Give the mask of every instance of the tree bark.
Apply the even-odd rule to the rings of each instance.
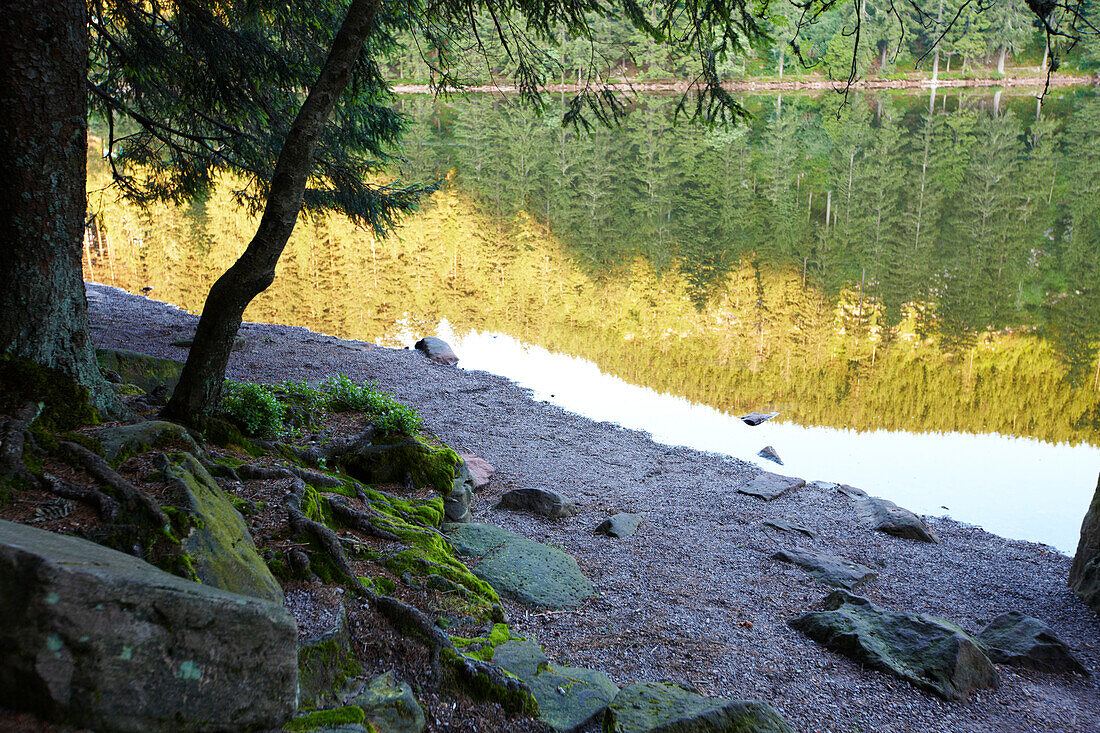
[[[178,384],[163,413],[166,418],[195,425],[211,413],[219,400],[229,355],[247,305],[273,282],[277,262],[293,230],[300,211],[318,137],[348,82],[351,71],[373,27],[380,0],[353,0],[317,80],[310,90],[288,134],[275,167],[265,208],[256,233],[244,253],[215,283],[207,297],[190,352]]]
[[[85,1],[81,0],[13,0],[0,15],[0,75],[0,157],[7,179],[0,189],[0,319],[0,353],[27,359],[64,373],[89,390],[93,405],[107,413],[119,410],[118,400],[99,372],[88,331],[87,308],[82,272],[87,142],[86,80],[88,44]]]

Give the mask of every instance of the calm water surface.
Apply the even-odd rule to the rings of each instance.
[[[1040,111],[1032,97],[953,91],[949,95],[859,97],[838,112],[835,96],[747,97],[755,121],[734,131],[674,125],[671,98],[642,98],[620,128],[579,134],[495,98],[475,97],[448,105],[409,96],[399,101],[411,119],[403,178],[444,178],[444,187],[394,235],[379,240],[336,215],[302,220],[284,255],[275,284],[251,306],[245,317],[395,345],[445,326],[466,366],[505,374],[569,409],[651,432],[657,439],[751,459],[765,445],[773,445],[786,464],[763,466],[812,479],[844,481],[924,513],[941,514],[1071,552],[1100,466],[1100,101],[1090,89],[1052,94]],[[197,312],[212,282],[244,249],[256,223],[232,205],[232,180],[193,206],[137,210],[94,192],[106,174],[101,160],[88,164],[94,225],[86,252],[86,276],[136,292],[150,284],[154,296]],[[781,416],[753,429],[731,417],[753,410],[781,412]]]

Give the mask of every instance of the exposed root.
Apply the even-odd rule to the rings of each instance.
[[[124,504],[143,513],[159,527],[166,527],[170,525],[169,519],[154,500],[119,474],[102,458],[81,445],[63,440],[59,445],[62,455],[85,471],[94,478],[107,485]]]
[[[320,467],[334,457],[370,446],[375,433],[375,427],[372,424],[355,436],[335,438],[322,445],[315,445],[308,448],[301,448],[291,445],[286,445],[299,459],[308,465],[315,467]]]
[[[41,483],[50,492],[62,498],[78,501],[89,505],[95,509],[101,519],[112,523],[117,520],[120,507],[118,501],[94,487],[85,488],[72,484],[49,473],[43,473]]]
[[[368,595],[369,591],[362,585],[350,564],[344,551],[340,539],[332,529],[307,517],[301,510],[301,503],[305,494],[306,484],[302,479],[294,477],[291,492],[283,504],[288,516],[288,522],[293,532],[298,533],[304,532],[313,537],[327,554],[351,591],[359,595]]]
[[[281,467],[274,467],[247,465],[241,465],[236,470],[238,476],[243,480],[275,480],[287,478],[295,478],[295,475],[289,469]]]
[[[345,526],[383,540],[398,542],[403,541],[400,536],[378,526],[371,520],[380,516],[368,507],[368,511],[362,512],[353,509],[338,499],[330,498],[329,504],[335,517]]]
[[[41,412],[42,404],[27,402],[0,425],[0,477],[18,478],[32,485],[40,483],[27,469],[23,460],[23,454],[28,434],[27,430]]]
[[[336,477],[310,470],[292,466],[288,468],[293,474],[302,479],[307,483],[319,488],[336,488],[344,485],[343,481]]]

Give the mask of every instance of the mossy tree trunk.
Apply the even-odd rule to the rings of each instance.
[[[229,355],[247,305],[273,282],[276,265],[296,223],[310,171],[318,138],[347,83],[351,72],[373,28],[380,0],[353,0],[318,78],[310,90],[288,134],[276,164],[266,205],[256,233],[243,254],[215,283],[207,297],[190,352],[178,384],[163,413],[166,418],[195,425],[210,415],[219,400]]]
[[[12,0],[0,15],[0,73],[4,74],[0,90],[0,156],[7,179],[0,188],[0,352],[61,371],[89,390],[94,406],[111,413],[119,408],[116,397],[100,374],[88,333],[87,305],[83,283],[81,257],[84,227],[87,136],[85,86],[88,46],[85,0]]]

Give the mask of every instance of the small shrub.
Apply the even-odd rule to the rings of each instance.
[[[420,429],[422,421],[416,410],[399,402],[390,394],[380,391],[376,383],[368,382],[357,384],[344,374],[333,377],[321,384],[321,389],[328,397],[328,407],[335,411],[357,410],[374,416],[376,426],[383,434],[396,434],[413,435]]]
[[[285,410],[283,418],[284,431],[296,433],[304,429],[316,429],[323,419],[328,401],[326,396],[303,380],[287,380],[276,385],[276,396],[284,405]]]
[[[248,435],[257,435],[275,436],[283,431],[283,420],[286,410],[285,405],[280,401],[271,387],[263,384],[226,380],[221,403],[221,409],[224,414],[240,426]]]

